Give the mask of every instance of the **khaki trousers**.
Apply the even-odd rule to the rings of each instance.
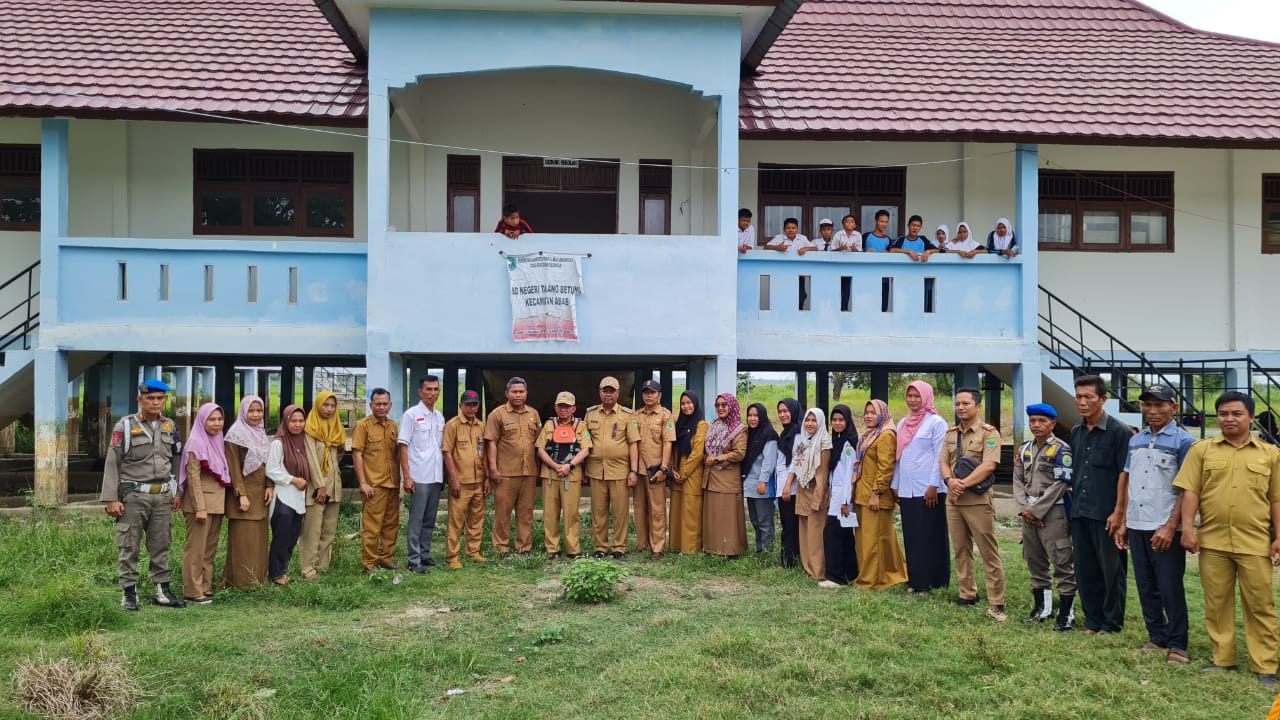
[[[1049,589],[1051,585],[1050,564],[1052,563],[1057,582],[1057,592],[1061,595],[1075,595],[1077,590],[1074,574],[1074,565],[1070,529],[1063,505],[1055,505],[1043,517],[1044,528],[1039,528],[1024,521],[1022,527],[1022,547],[1024,559],[1028,567],[1032,589]]]
[[[482,483],[461,484],[459,497],[455,498],[450,495],[447,502],[448,518],[446,536],[446,562],[459,560],[461,537],[465,527],[466,543],[466,551],[468,556],[480,555],[485,509],[485,500]]]
[[[651,483],[643,476],[632,490],[637,542],[637,549],[642,551],[663,552],[665,547],[667,531],[667,494],[666,483]]]
[[[956,505],[947,503],[947,520],[949,533],[953,547],[960,598],[968,600],[977,598],[976,569],[973,554],[974,544],[982,555],[989,605],[1003,605],[1005,597],[1005,577],[994,530],[994,508],[988,497],[988,502],[972,505]]]
[[[1223,667],[1237,666],[1235,592],[1237,581],[1243,608],[1243,621],[1250,668],[1255,673],[1276,674],[1278,664],[1277,651],[1280,641],[1272,590],[1272,565],[1268,557],[1202,549],[1199,563],[1204,602],[1205,624],[1211,647],[1213,664]]]
[[[301,539],[299,546],[299,562],[301,575],[305,578],[314,577],[317,572],[329,570],[332,559],[332,550],[335,537],[341,502],[332,501],[324,505],[314,504],[307,507],[304,515]]]
[[[593,534],[595,551],[620,553],[625,552],[629,521],[628,502],[628,490],[625,480],[605,480],[592,478],[590,484]],[[612,520],[612,532],[610,532],[610,520]]]
[[[183,555],[183,596],[190,599],[212,595],[213,565],[217,550],[223,518],[222,514],[209,513],[205,522],[197,522],[195,512],[184,512],[186,523],[186,544]]]
[[[824,512],[818,511],[808,515],[797,515],[799,528],[799,545],[802,567],[811,578],[821,581],[826,579],[826,567],[823,537],[827,516]]]
[[[507,553],[511,551],[510,538],[512,512],[514,508],[516,519],[515,551],[523,553],[532,551],[532,527],[536,482],[536,478],[531,476],[513,476],[503,478],[494,489],[494,519],[492,531],[492,540],[497,553]]]
[[[361,560],[363,568],[370,568],[380,563],[389,563],[394,556],[397,544],[400,515],[400,497],[399,486],[393,487],[373,487],[373,497],[364,499],[362,503],[361,534]]]
[[[543,510],[545,545],[548,554],[561,552],[560,520],[563,514],[564,536],[564,551],[569,555],[581,555],[580,540],[580,516],[579,509],[582,487],[580,470],[570,474],[567,483],[565,478],[543,478]]]

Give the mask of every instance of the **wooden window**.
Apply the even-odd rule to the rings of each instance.
[[[1041,170],[1039,174],[1039,211],[1038,236],[1040,248],[1050,250],[1153,252],[1171,252],[1173,246],[1174,176],[1169,172],[1089,172]]]
[[[39,229],[40,215],[40,147],[33,145],[0,145],[0,231],[26,231]]]
[[[759,171],[759,203],[757,245],[763,246],[781,231],[784,219],[791,217],[799,219],[801,233],[811,238],[818,236],[818,225],[821,219],[831,219],[838,230],[845,215],[852,214],[858,219],[858,230],[866,234],[874,225],[874,214],[881,209],[889,210],[891,216],[890,233],[902,233],[902,228],[898,227],[905,202],[905,168],[804,168],[780,165],[761,165]]]
[[[291,152],[229,150],[194,150],[194,234],[353,237],[354,219],[353,184],[354,162],[352,153]]]
[[[655,235],[669,235],[672,191],[672,169],[670,160],[641,159],[639,170],[640,197],[639,214],[640,219],[639,230],[640,234]]]
[[[447,227],[448,232],[480,232],[480,157],[473,155],[451,155],[447,159],[448,210]]]
[[[1262,253],[1280,253],[1280,174],[1263,174],[1262,179]]]

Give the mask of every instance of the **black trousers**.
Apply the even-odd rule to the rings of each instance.
[[[924,498],[899,498],[905,556],[908,574],[908,587],[914,591],[923,592],[949,586],[951,573],[949,541],[949,534],[946,516],[946,493],[938,493],[936,506],[932,508],[926,506]]]
[[[785,501],[779,498],[778,505],[781,528],[781,566],[788,568],[795,567],[799,556],[799,527],[798,518],[795,513],[795,500],[794,495],[790,501]]]
[[[268,557],[268,575],[271,580],[276,580],[286,575],[288,566],[302,529],[304,516],[296,512],[286,504],[277,501],[270,522],[272,533]]]
[[[1181,532],[1175,533],[1171,546],[1165,552],[1156,552],[1151,546],[1152,531],[1127,529],[1136,586],[1150,642],[1161,647],[1186,652],[1188,639],[1188,614],[1183,580],[1186,566],[1186,553],[1181,546]]]
[[[1105,521],[1086,518],[1071,518],[1070,523],[1074,554],[1077,590],[1085,616],[1086,630],[1119,633],[1123,627],[1127,588],[1127,553],[1117,548],[1105,528]]]
[[[842,585],[850,584],[858,576],[858,566],[853,528],[842,527],[838,517],[828,515],[823,534],[824,550],[827,579]]]

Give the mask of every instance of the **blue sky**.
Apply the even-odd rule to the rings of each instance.
[[[1273,42],[1280,42],[1280,4],[1271,0],[1186,0],[1140,0],[1145,4],[1188,25],[1206,30],[1267,40]]]

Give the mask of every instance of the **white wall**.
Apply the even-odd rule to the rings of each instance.
[[[438,146],[424,149],[422,164],[412,160],[412,149],[392,143],[392,224],[411,218],[410,229],[440,232],[447,228],[446,157],[450,154],[479,154],[481,158],[481,226],[492,224],[499,218],[502,201],[502,154],[616,158],[632,164],[642,158],[671,159],[674,165],[690,165],[701,132],[708,131],[701,141],[715,145],[715,123],[703,123],[707,115],[714,115],[715,103],[690,93],[687,88],[599,73],[563,70],[549,70],[432,78],[393,94],[393,104],[407,113],[423,141]],[[676,235],[704,232],[695,224],[690,170],[678,168],[673,171],[671,232]],[[638,167],[622,165],[619,180],[619,233],[638,232]],[[713,219],[716,194],[704,195],[704,212]],[[393,120],[393,139],[410,135],[398,120]],[[480,153],[461,148],[496,151]]]

